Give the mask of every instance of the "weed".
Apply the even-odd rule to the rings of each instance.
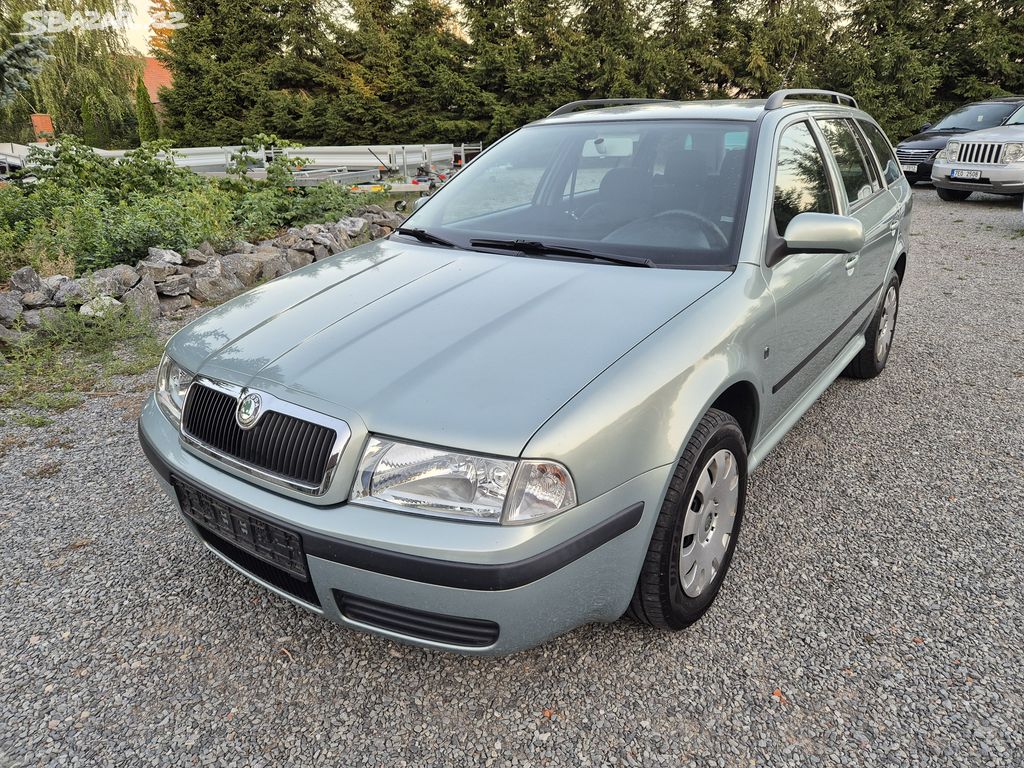
[[[79,393],[95,390],[110,374],[143,372],[155,366],[159,360],[160,345],[151,324],[139,320],[134,314],[127,312],[96,319],[88,319],[75,312],[64,311],[42,329],[7,352],[5,365],[0,366],[0,409],[28,406],[44,411],[64,412],[84,401]],[[41,426],[27,423],[47,419],[22,413],[14,416],[18,423]]]
[[[48,426],[52,423],[50,419],[42,415],[19,412],[13,416],[15,424],[32,428],[40,428]]]
[[[47,461],[35,468],[30,470],[26,470],[24,474],[28,477],[35,479],[42,479],[52,477],[58,474],[61,468],[60,462],[54,461]]]

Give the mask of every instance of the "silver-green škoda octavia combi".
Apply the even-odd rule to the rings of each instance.
[[[883,131],[846,95],[789,91],[761,100],[702,103],[577,103],[512,133],[490,147],[429,199],[391,237],[330,257],[252,290],[199,318],[168,341],[157,390],[141,413],[140,434],[144,449],[192,532],[215,554],[269,590],[342,624],[407,642],[470,653],[503,653],[531,646],[586,622],[611,622],[625,614],[665,630],[685,627],[705,613],[722,586],[740,533],[748,474],[837,376],[875,377],[888,361],[908,249],[909,189]]]

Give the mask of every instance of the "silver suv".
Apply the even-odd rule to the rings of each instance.
[[[931,179],[940,198],[947,201],[964,201],[974,192],[1007,195],[1024,195],[1024,108],[1012,120],[1019,121],[995,128],[976,131],[950,140],[936,156],[932,168]]]
[[[837,376],[874,377],[887,365],[908,252],[909,186],[881,129],[849,96],[819,91],[779,91],[766,100],[687,103],[608,100],[572,103],[496,142],[422,205],[392,237],[334,256],[255,289],[201,317],[169,340],[156,391],[140,417],[141,444],[191,531],[210,551],[267,589],[344,625],[417,644],[469,653],[502,653],[528,647],[586,622],[615,620],[625,613],[656,627],[679,630],[698,619],[716,598],[735,551],[744,513],[747,477]]]

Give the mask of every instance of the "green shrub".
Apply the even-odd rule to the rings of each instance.
[[[217,181],[175,165],[168,141],[148,142],[116,163],[98,155],[71,135],[56,140],[53,152],[37,149],[31,156],[36,183],[17,183],[0,188],[0,281],[25,263],[49,271],[84,273],[119,263],[135,263],[152,245],[182,250],[206,240],[214,242],[245,238],[268,238],[287,226],[335,220],[364,204],[378,201],[381,197],[354,193],[343,187],[327,184],[306,188],[294,186],[292,173],[303,161],[279,157],[268,166],[266,180],[251,180],[241,156],[235,160],[234,177]],[[261,135],[249,141],[248,146],[285,146],[276,137]]]

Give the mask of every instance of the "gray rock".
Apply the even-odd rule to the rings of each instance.
[[[30,292],[23,295],[22,300],[23,305],[28,309],[34,309],[48,305],[51,301],[53,294],[44,289]]]
[[[293,247],[304,239],[302,236],[301,232],[295,231],[278,237],[273,240],[274,246],[283,250]]]
[[[53,296],[62,284],[69,280],[68,276],[60,275],[55,275],[49,277],[43,278],[43,282],[45,289],[49,291],[50,295]]]
[[[263,262],[261,269],[260,279],[265,280],[273,279],[282,275],[287,274],[292,271],[292,267],[290,263],[283,254],[270,258]],[[307,257],[311,257],[309,253],[301,252]]]
[[[367,214],[387,214],[388,212],[382,207],[375,204],[363,206],[357,210],[356,215],[361,216]]]
[[[163,261],[168,263],[177,265],[183,263],[183,259],[181,255],[174,250],[151,247],[148,250],[148,261]]]
[[[164,316],[169,315],[191,306],[192,302],[191,298],[187,293],[182,295],[171,297],[163,297],[159,298],[159,313]]]
[[[9,282],[12,288],[24,294],[45,290],[42,280],[36,271],[31,266],[25,266],[15,271],[11,276]]]
[[[189,275],[173,275],[156,284],[156,290],[159,295],[166,296],[177,296],[189,293],[192,279]]]
[[[21,294],[16,292],[4,292],[0,294],[0,326],[8,328],[13,328],[23,313],[23,307]]]
[[[316,246],[311,240],[300,240],[292,246],[293,251],[294,250],[306,251],[313,254]]]
[[[92,299],[81,306],[79,310],[80,314],[89,318],[99,318],[120,312],[124,306],[121,302],[108,295],[101,295]]]
[[[370,234],[371,238],[376,239],[386,236],[392,232],[391,228],[377,223],[370,223]]]
[[[140,276],[135,270],[126,265],[117,265],[113,267],[99,270],[80,281],[88,297],[108,296],[119,298],[139,282]]]
[[[251,243],[242,240],[238,240],[231,244],[230,249],[226,252],[235,253],[251,253],[256,250],[255,246]]]
[[[224,268],[240,280],[243,285],[250,286],[254,284],[259,277],[262,264],[261,259],[257,258],[255,252],[245,253],[237,252],[224,255],[221,259]]]
[[[197,250],[209,258],[217,257],[217,251],[212,244],[207,241],[205,241],[199,245],[196,250]]]
[[[200,249],[190,248],[184,253],[184,263],[189,266],[198,266],[207,263],[215,254],[209,254]],[[209,245],[207,242],[203,245]]]
[[[197,268],[191,277],[192,284],[190,290],[192,297],[200,301],[210,303],[220,303],[229,299],[244,291],[245,287],[237,277],[225,268],[221,260],[213,260],[207,264]]]
[[[356,217],[344,217],[337,222],[337,226],[342,229],[349,238],[359,237],[368,226],[368,222],[364,219]]]
[[[313,260],[318,261],[328,257],[332,253],[329,249],[322,245],[318,244],[314,246]]]
[[[314,255],[310,252],[293,249],[289,249],[286,256],[287,264],[293,269],[297,269],[312,263],[314,259]]]
[[[88,299],[88,296],[85,289],[80,281],[71,279],[60,284],[56,290],[52,300],[55,306],[64,306],[68,304],[80,304]]]
[[[175,264],[169,262],[157,260],[147,260],[138,262],[135,269],[144,277],[148,276],[153,282],[160,282],[168,278],[176,273],[178,268]]]
[[[0,325],[0,349],[15,347],[26,335],[22,332],[16,331]]]
[[[150,275],[144,274],[137,285],[124,294],[122,301],[127,306],[142,320],[152,321],[159,317],[161,310],[159,298],[154,280]]]
[[[38,330],[46,326],[51,325],[56,322],[59,317],[62,310],[50,306],[39,309],[27,310],[23,316],[23,321],[25,328],[32,330]]]

